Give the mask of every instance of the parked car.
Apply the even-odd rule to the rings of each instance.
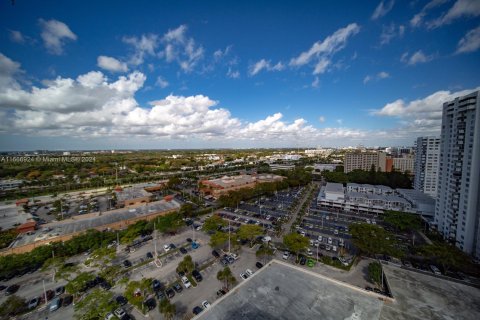
[[[203,311],[203,309],[201,307],[197,306],[196,305],[193,309],[193,314],[196,315],[197,315]]]
[[[116,302],[121,306],[127,305],[128,301],[124,296],[120,295],[116,297]]]
[[[150,298],[148,299],[143,303],[147,306],[147,307],[149,311],[155,308],[156,306],[156,300],[154,298]]]
[[[193,270],[192,272],[192,276],[194,277],[197,282],[201,282],[203,279],[203,278],[199,271],[197,270]]]
[[[204,309],[206,309],[210,308],[211,304],[210,306],[210,303],[206,300],[202,302],[202,305]]]
[[[174,290],[178,293],[182,292],[183,290],[183,289],[180,285],[179,283],[174,283],[176,284],[172,284],[174,285],[172,286]]]
[[[182,247],[178,250],[183,254],[187,254],[189,252],[183,247]]]
[[[169,245],[165,244],[163,247],[165,252],[169,252],[171,248],[170,247]]]
[[[120,319],[123,319],[125,317],[126,313],[124,309],[120,307],[121,308],[117,308],[114,312],[115,316],[116,316]]]
[[[186,276],[183,276],[181,279],[182,282],[187,289],[191,287],[191,284],[189,280],[188,280]]]
[[[172,242],[169,246],[170,246],[170,250],[171,248],[172,250],[177,248],[176,247]]]
[[[49,304],[49,311],[51,312],[55,311],[59,308],[61,307],[61,299],[59,297],[55,297]]]
[[[261,262],[257,262],[256,265],[256,267],[260,269],[261,267],[262,269],[263,265]]]
[[[63,286],[59,286],[61,287],[57,287],[55,290],[55,296],[58,296],[64,293],[65,291],[65,287]]]
[[[240,277],[244,280],[248,279],[249,276],[245,273],[241,272],[243,273],[240,273]]]
[[[123,266],[126,268],[128,268],[132,266],[132,263],[128,260],[124,260],[123,262]]]
[[[220,256],[220,255],[215,249],[214,251],[213,249],[212,254],[215,258],[219,258]]]
[[[155,278],[152,282],[152,287],[155,292],[160,291],[162,286],[160,281],[156,279]]]
[[[165,291],[165,295],[170,299],[174,297],[175,295],[175,291],[171,288],[169,288]]]
[[[32,298],[29,302],[28,305],[28,309],[32,309],[36,308],[39,304],[40,302],[40,298],[38,297],[34,297],[36,298]]]
[[[287,251],[285,251],[282,257],[284,260],[288,260],[288,259],[290,255],[291,254]]]
[[[18,291],[18,290],[20,286],[17,284],[13,284],[6,288],[5,292],[5,296],[6,294],[7,296],[13,294]]]
[[[69,305],[73,302],[73,296],[71,295],[67,295],[63,297],[63,299],[62,306],[65,307]]]
[[[307,260],[305,256],[301,256],[300,259],[300,263],[301,265],[305,265]]]
[[[245,273],[249,276],[252,276],[254,272],[250,269],[246,269]]]
[[[147,252],[146,257],[148,259],[152,259],[153,257],[153,256],[152,252]]]

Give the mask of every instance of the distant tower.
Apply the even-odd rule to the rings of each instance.
[[[437,187],[438,171],[440,151],[440,137],[419,137],[416,142],[415,163],[415,168],[414,189],[418,190],[430,195],[435,198],[437,194]]]

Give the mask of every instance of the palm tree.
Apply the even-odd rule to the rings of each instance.
[[[228,290],[229,289],[229,285],[232,285],[236,283],[237,281],[235,277],[233,275],[229,267],[225,267],[225,268],[217,273],[217,279],[220,281],[224,281],[225,286]]]
[[[160,302],[159,306],[159,310],[161,314],[162,313],[165,319],[169,320],[173,319],[176,314],[176,307],[174,304],[170,303],[170,301],[166,299],[164,299]]]
[[[263,245],[257,250],[256,255],[256,256],[262,258],[265,265],[266,261],[266,258],[269,257],[273,256],[274,253],[272,248],[271,248],[267,246]]]

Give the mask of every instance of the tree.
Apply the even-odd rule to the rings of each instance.
[[[217,215],[212,215],[211,217],[206,219],[203,225],[203,230],[208,231],[213,231],[217,230],[219,226],[226,226],[227,224],[227,222],[219,216]]]
[[[419,251],[426,256],[436,261],[441,264],[446,273],[450,268],[457,268],[468,265],[471,262],[468,256],[457,248],[449,244],[445,243],[437,243],[421,247]]]
[[[232,273],[229,267],[228,266],[221,270],[217,273],[217,279],[224,282],[224,286],[228,289],[229,289],[230,285],[234,285],[237,281],[233,274]]]
[[[184,218],[193,217],[194,215],[194,208],[192,204],[190,203],[186,203],[182,205],[179,212]]]
[[[390,225],[398,231],[404,231],[411,230],[409,231],[417,230],[421,228],[421,219],[418,215],[414,214],[391,210],[387,210],[384,214],[384,221]]]
[[[171,189],[175,189],[181,182],[180,178],[175,176],[169,179],[167,183],[167,187]]]
[[[16,315],[20,314],[26,311],[27,309],[26,299],[19,297],[15,295],[12,295],[5,301],[0,305],[0,319],[9,319]]]
[[[195,269],[195,265],[190,255],[186,255],[182,261],[179,264],[176,269],[177,273],[180,272],[185,272],[183,273],[188,274],[190,273]]]
[[[256,255],[256,256],[262,259],[264,263],[266,262],[266,258],[269,257],[273,256],[274,252],[273,249],[265,245],[263,245],[257,250]]]
[[[228,234],[225,233],[220,231],[217,231],[211,236],[209,244],[212,248],[218,249],[224,247],[225,245],[228,241]]]
[[[309,239],[300,235],[301,234],[295,233],[291,233],[284,236],[283,241],[284,245],[292,252],[293,252],[297,255],[297,259],[300,252],[300,251],[304,250],[308,247],[309,243]]]
[[[95,275],[92,273],[82,272],[84,273],[81,273],[75,278],[68,283],[65,288],[67,292],[71,293],[75,296],[80,292],[86,287],[86,283],[95,279]]]
[[[147,295],[153,293],[152,283],[152,279],[148,278],[145,278],[140,281],[132,281],[127,284],[124,295],[128,299],[129,303],[135,306],[140,310],[145,311],[143,303],[144,300]]]
[[[118,304],[113,298],[113,293],[109,291],[102,290],[97,288],[93,290],[82,300],[75,304],[75,319],[89,320],[100,319],[104,318],[107,313],[118,308]]]
[[[388,232],[381,227],[364,223],[351,225],[350,230],[352,237],[352,241],[355,247],[363,253],[368,255],[379,254],[386,254],[398,256],[400,253],[395,249],[396,243],[394,236],[389,232]]]
[[[381,264],[378,262],[373,262],[368,265],[368,275],[371,282],[376,284],[379,285],[381,284],[382,268]]]
[[[170,301],[166,299],[164,299],[160,301],[159,308],[160,313],[163,314],[164,318],[168,320],[169,320],[173,319],[176,314],[176,307],[174,304],[170,303]]]
[[[250,245],[252,245],[252,241],[258,236],[262,235],[263,233],[263,228],[257,225],[250,225],[246,224],[248,225],[241,225],[237,233],[240,238],[241,239],[245,239],[250,241]]]

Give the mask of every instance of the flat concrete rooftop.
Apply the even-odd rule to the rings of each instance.
[[[224,298],[213,304],[211,308],[202,312],[197,319],[220,320],[227,319],[232,320],[261,319],[266,320],[281,319],[290,320],[294,319],[337,320],[355,320],[359,319],[372,320],[378,320],[383,303],[378,298],[371,294],[350,288],[346,286],[312,274],[296,267],[274,261],[255,273],[253,277],[244,282],[240,279],[242,283]]]
[[[476,288],[411,271],[391,266],[384,266],[384,270],[390,285],[395,301],[394,303],[386,303],[382,309],[380,319],[385,320],[414,320],[427,319],[464,320],[480,319],[480,290]]]

